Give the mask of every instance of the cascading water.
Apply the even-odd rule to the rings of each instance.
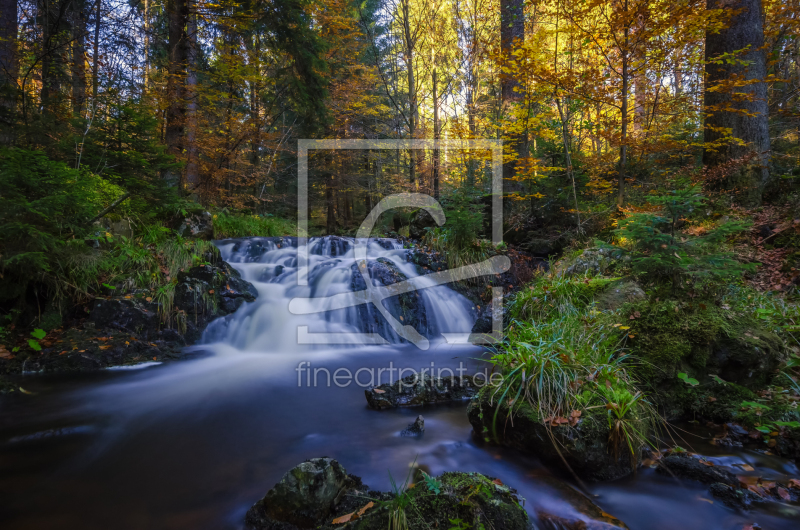
[[[298,349],[298,337],[302,344],[306,326],[309,334],[335,334],[340,344],[357,345],[371,344],[368,334],[377,334],[391,344],[404,341],[371,304],[362,304],[340,309],[327,310],[329,296],[366,289],[365,281],[357,268],[354,250],[356,243],[354,239],[335,237],[309,238],[307,248],[299,247],[297,238],[257,238],[223,241],[218,245],[223,258],[238,270],[244,279],[252,283],[259,292],[258,300],[242,307],[234,314],[213,322],[205,332],[203,343],[224,343],[240,351],[255,352],[282,352]],[[367,262],[368,278],[376,287],[414,278],[423,289],[386,299],[383,303],[387,310],[405,324],[412,325],[424,336],[434,341],[447,337],[468,335],[477,317],[474,306],[464,297],[445,285],[434,286],[421,275],[417,265],[409,261],[409,251],[398,241],[387,239],[372,239],[367,242]],[[313,299],[316,303],[316,313],[292,315],[289,306],[291,299]],[[309,253],[307,285],[298,285],[298,251]]]

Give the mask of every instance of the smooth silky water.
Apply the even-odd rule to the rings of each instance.
[[[341,309],[309,315],[292,315],[287,307],[293,297],[323,297],[352,289],[354,269],[352,241],[332,237],[309,241],[310,270],[308,286],[297,286],[297,250],[290,244],[258,239],[219,242],[222,255],[259,289],[257,301],[209,325],[195,359],[136,369],[87,374],[25,377],[24,387],[35,394],[4,401],[0,418],[0,529],[241,529],[245,511],[295,465],[310,457],[332,456],[374,489],[390,490],[390,474],[402,483],[413,461],[433,475],[448,471],[475,471],[496,477],[520,492],[531,515],[539,508],[554,514],[569,514],[571,509],[548,484],[548,473],[536,458],[500,448],[485,446],[473,437],[465,402],[377,412],[367,408],[362,386],[328,387],[321,371],[316,386],[298,383],[297,365],[304,360],[313,368],[346,369],[404,367],[420,370],[434,362],[437,368],[469,366],[471,371],[481,368],[481,347],[446,342],[441,335],[468,332],[477,315],[467,299],[443,285],[421,291],[425,313],[423,334],[432,340],[428,351],[403,342],[369,307]],[[756,521],[766,530],[800,528],[797,508],[779,506],[742,515],[723,507],[701,484],[677,481],[645,468],[632,477],[614,482],[588,486],[597,504],[635,529],[738,529]],[[747,451],[720,451],[701,438],[687,438],[693,448],[720,464],[749,463],[772,480],[800,476],[793,463]],[[357,343],[365,332],[380,332],[391,345],[298,346],[298,326],[308,326],[308,333],[338,333]],[[399,243],[387,240],[369,243],[369,258],[390,263],[408,277],[418,276]],[[426,433],[418,439],[398,435],[419,414],[425,415]],[[368,372],[362,372],[360,381],[368,382]]]

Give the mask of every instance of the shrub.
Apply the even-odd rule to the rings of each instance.
[[[681,231],[680,227],[687,217],[703,205],[704,199],[698,185],[678,183],[677,188],[668,193],[649,197],[653,211],[629,211],[627,217],[618,221],[619,228],[613,231],[618,244],[610,246],[616,253],[630,255],[633,272],[643,277],[672,280],[673,290],[678,287],[684,277],[706,282],[732,278],[754,269],[754,265],[741,263],[735,259],[732,253],[722,250],[722,245],[731,237],[747,229],[749,224],[737,221],[726,222],[699,235],[693,235],[686,231]],[[605,243],[597,242],[600,246],[610,248]]]
[[[78,260],[89,252],[82,239],[90,230],[89,221],[108,204],[124,193],[122,189],[87,171],[72,169],[63,163],[49,160],[43,153],[18,149],[1,148],[0,153],[0,250],[0,271],[4,278],[0,290],[0,301],[16,300],[24,295],[33,281],[49,287],[65,287],[58,273],[62,263]]]

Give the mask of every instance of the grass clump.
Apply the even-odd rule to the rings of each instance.
[[[290,221],[269,215],[259,215],[240,213],[232,213],[224,211],[213,216],[214,237],[217,239],[243,237],[272,237],[293,235],[297,234],[297,225]]]
[[[553,427],[575,425],[584,412],[605,409],[609,428],[609,445],[615,452],[627,447],[633,459],[637,458],[639,448],[647,444],[647,436],[652,431],[657,415],[640,390],[629,369],[633,363],[626,348],[627,326],[614,325],[614,314],[600,312],[594,306],[593,297],[615,278],[588,278],[538,277],[525,292],[517,296],[509,311],[512,319],[506,331],[506,340],[498,345],[490,361],[503,376],[503,383],[493,391],[493,399],[510,404],[509,413],[513,415],[513,403],[524,403],[532,409],[540,422]],[[584,417],[597,416],[592,411]]]

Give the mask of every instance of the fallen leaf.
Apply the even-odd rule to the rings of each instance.
[[[366,511],[374,506],[374,502],[371,501],[363,507],[357,512],[357,516],[362,516]]]
[[[334,519],[331,524],[341,524],[345,523],[350,522],[355,514],[355,512],[350,513]]]
[[[497,485],[503,485],[502,481],[499,479],[494,479],[492,482]]]
[[[743,470],[752,472],[753,470],[754,472],[754,467],[748,464],[741,464],[740,466]]]
[[[36,395],[36,393],[34,392],[28,391],[25,389],[21,387],[19,387],[20,392],[27,395]]]
[[[379,394],[383,394],[387,392],[378,388],[374,388],[373,391],[373,392]]]
[[[111,345],[104,345],[99,347],[100,350],[106,350],[111,348],[113,346]]]
[[[717,398],[710,396],[707,398],[708,402],[713,402],[717,401]]]
[[[783,488],[779,487],[777,490],[778,495],[784,500],[786,501],[790,501],[791,497],[787,490]]]
[[[698,497],[698,500],[706,502],[710,504],[714,504],[714,501],[711,500],[706,498],[700,497]]]
[[[789,481],[789,485],[791,488],[800,489],[800,480],[796,479],[790,479]]]
[[[215,291],[212,289],[211,289],[207,292],[210,294],[214,294]]]
[[[155,355],[152,359],[154,360],[152,361],[156,361],[157,359],[157,358]]]
[[[144,299],[148,302],[152,301],[152,297],[149,297],[149,296]]]
[[[571,413],[571,417],[577,418],[582,416],[582,411],[578,410],[573,410]]]
[[[703,459],[701,459],[700,462],[701,463],[707,466],[712,467],[714,466],[714,463],[710,461]]]
[[[7,350],[3,345],[0,345],[0,358],[10,359],[14,356],[9,352]]]
[[[766,491],[762,487],[755,485],[748,485],[747,489],[753,492],[762,497],[766,497]]]

